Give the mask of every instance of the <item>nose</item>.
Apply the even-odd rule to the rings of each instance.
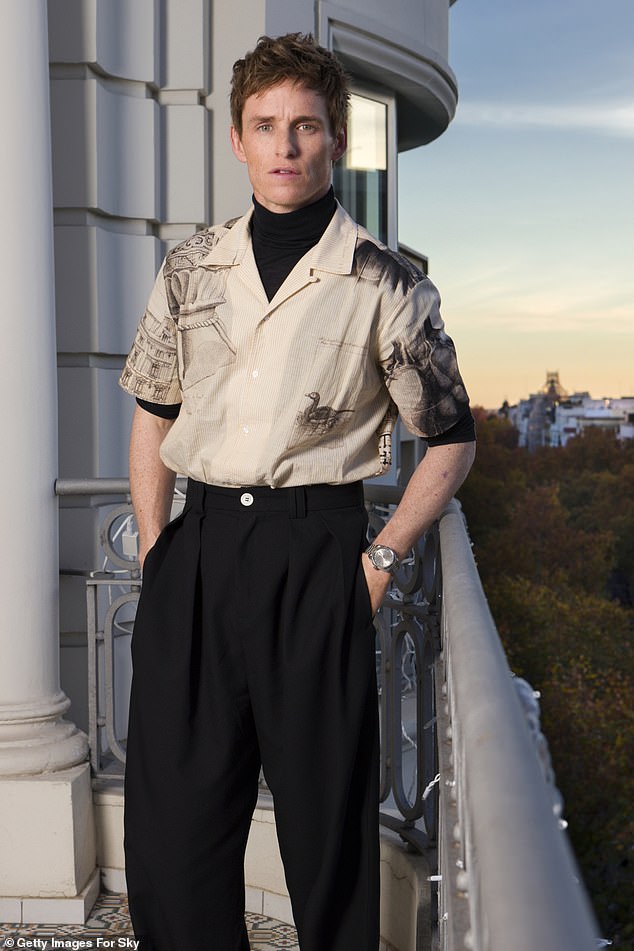
[[[283,129],[278,132],[276,143],[276,151],[279,156],[288,158],[296,155],[298,150],[297,139],[294,129]]]

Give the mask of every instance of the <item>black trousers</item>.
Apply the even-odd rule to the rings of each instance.
[[[361,485],[236,490],[213,487],[190,481],[184,513],[168,525],[147,557],[132,643],[133,673],[125,787],[125,848],[130,914],[141,951],[242,951],[249,948],[244,921],[244,851],[257,796],[260,765],[273,794],[279,843],[302,951],[377,951],[379,904],[378,797],[378,722],[373,629],[368,591],[360,562],[367,524]]]

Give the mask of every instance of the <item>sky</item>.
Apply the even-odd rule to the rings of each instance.
[[[450,13],[450,65],[458,80],[459,100],[456,116],[445,133],[432,144],[402,154],[399,161],[399,240],[429,257],[430,276],[441,292],[446,329],[453,338],[472,404],[496,409],[506,399],[512,404],[540,389],[548,371],[559,371],[561,383],[569,392],[588,391],[595,397],[634,396],[634,0],[457,0]]]

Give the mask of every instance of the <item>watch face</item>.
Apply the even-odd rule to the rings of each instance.
[[[394,553],[392,550],[386,547],[379,547],[375,553],[375,559],[378,566],[384,570],[391,568],[394,563],[395,558]]]

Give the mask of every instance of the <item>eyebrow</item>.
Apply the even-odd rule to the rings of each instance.
[[[323,125],[323,120],[321,117],[313,115],[300,115],[292,119],[292,123],[295,124],[303,122],[312,122],[318,124]],[[277,117],[273,116],[254,116],[249,122],[249,124],[254,125],[262,123],[274,123]]]

